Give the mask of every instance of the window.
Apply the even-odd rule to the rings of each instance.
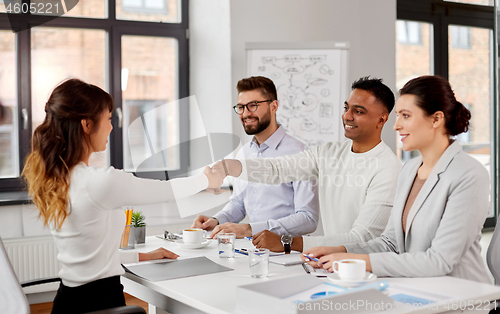
[[[468,27],[459,26],[455,25],[450,25],[449,28],[450,40],[452,49],[453,48],[458,48],[467,49],[471,48],[470,39],[470,28]]]
[[[156,172],[177,176],[187,173],[188,150],[179,148],[179,142],[188,140],[188,112],[186,106],[177,100],[188,97],[187,0],[82,0],[64,15],[56,18],[47,15],[7,14],[2,1],[0,8],[0,124],[0,192],[20,191],[23,186],[20,177],[24,160],[30,149],[30,139],[35,128],[43,121],[45,103],[53,88],[64,79],[75,77],[99,86],[110,93],[115,103],[113,122],[114,131],[110,135],[107,156],[108,165],[148,177],[157,177]],[[143,118],[155,150],[167,147],[163,166],[137,169],[131,160],[133,156],[144,159],[146,146],[143,138],[130,127],[137,120]],[[120,22],[116,19],[125,7],[141,9]],[[170,18],[159,20],[166,23],[158,23],[143,17],[166,15]],[[21,32],[29,23],[36,26]]]
[[[494,4],[494,0],[446,0],[444,1],[452,2],[463,3],[480,5],[489,6],[493,6]]]
[[[433,68],[434,58],[432,48],[432,24],[421,22],[413,22],[401,20],[398,20],[396,30],[398,39],[396,43],[396,86],[397,90],[401,89],[406,82],[413,78],[423,75],[429,75],[433,73]],[[420,45],[408,45],[406,42],[399,40],[400,32],[406,30],[400,25],[408,25],[410,22],[414,29],[418,29],[420,33]],[[406,152],[401,149],[402,144],[398,136],[398,146],[397,155],[402,161],[406,161],[416,156],[416,152]],[[418,59],[418,63],[414,61]]]
[[[421,40],[420,23],[416,22],[399,20],[397,23],[397,39],[399,43],[410,44],[420,44]]]
[[[0,178],[14,178],[19,176],[19,160],[18,121],[16,113],[18,112],[16,78],[16,70],[15,63],[16,57],[15,50],[15,34],[10,31],[0,30],[0,105]]]
[[[464,150],[479,161],[490,173],[492,190],[491,197],[491,212],[484,226],[494,226],[496,222],[496,213],[498,189],[498,166],[494,157],[497,149],[497,140],[496,101],[496,90],[494,84],[496,74],[493,70],[495,66],[494,54],[494,25],[495,13],[492,0],[467,0],[459,1],[425,0],[418,1],[406,0],[397,0],[397,12],[396,73],[398,89],[410,79],[416,76],[428,74],[435,74],[448,79],[458,100],[471,111],[470,130],[456,137]],[[410,46],[401,44],[400,25],[407,21],[418,22],[422,31],[422,48],[418,50]],[[419,152],[403,152],[399,150],[398,155],[404,162]]]
[[[159,22],[163,23],[168,22],[173,23],[180,22],[180,8],[177,0],[116,0],[117,5],[116,10],[117,19],[124,20]]]
[[[146,12],[154,13],[152,12],[161,13],[167,13],[165,0],[123,0],[123,7],[124,11],[130,11],[138,13],[139,12],[148,13]]]

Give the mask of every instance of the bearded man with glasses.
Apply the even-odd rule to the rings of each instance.
[[[228,204],[212,218],[200,214],[194,221],[193,226],[207,230],[212,230],[211,236],[216,238],[218,233],[235,233],[238,238],[249,237],[264,230],[268,230],[281,235],[294,235],[298,236],[313,232],[317,227],[319,216],[319,202],[314,184],[308,181],[289,182],[278,185],[271,185],[247,182],[235,178],[233,192]],[[277,123],[276,116],[278,105],[276,88],[273,82],[265,77],[251,77],[240,80],[237,85],[238,95],[238,104],[233,107],[234,111],[238,114],[246,133],[254,136],[251,142],[245,144],[238,154],[238,158],[256,158],[275,157],[299,153],[307,148],[304,144],[287,134],[282,126]],[[250,224],[238,224],[247,214],[249,216]]]

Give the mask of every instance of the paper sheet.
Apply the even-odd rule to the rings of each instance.
[[[411,304],[417,306],[425,306],[431,304],[438,303],[442,303],[448,301],[452,299],[450,296],[433,293],[417,289],[412,287],[401,285],[393,284],[395,285],[390,285],[386,292],[391,298],[398,302],[407,304]]]
[[[290,254],[283,254],[276,256],[270,256],[269,261],[271,263],[273,263],[286,266],[299,265],[305,262],[301,260],[300,254],[292,253]]]

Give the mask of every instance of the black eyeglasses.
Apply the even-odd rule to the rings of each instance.
[[[238,104],[232,107],[237,114],[243,114],[245,107],[250,112],[255,112],[258,108],[259,104],[265,102],[271,102],[274,100],[264,100],[262,101],[253,101],[248,103],[244,105],[242,104]]]

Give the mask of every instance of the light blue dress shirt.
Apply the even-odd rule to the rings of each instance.
[[[244,219],[245,215],[249,217],[253,235],[266,229],[281,235],[290,234],[294,236],[298,236],[315,231],[319,220],[319,202],[315,182],[305,181],[298,181],[277,185],[271,185],[255,183],[234,179],[233,193],[228,204],[218,213],[214,217],[221,223],[230,222],[237,223]],[[275,157],[299,153],[307,148],[304,144],[287,134],[281,125],[264,143],[259,146],[255,138],[249,143],[245,144],[238,154],[237,159],[250,158],[262,158]]]

